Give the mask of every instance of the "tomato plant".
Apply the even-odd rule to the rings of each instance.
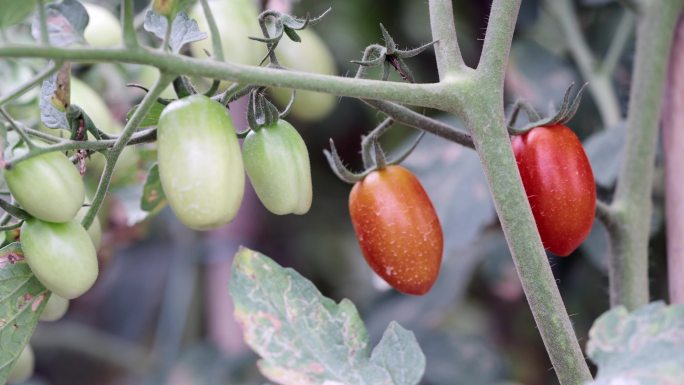
[[[417,178],[408,170],[400,166],[390,166],[373,172],[355,184],[350,194],[349,207],[352,223],[365,259],[374,271],[393,287],[402,293],[420,295],[427,293],[433,285],[439,274],[443,249],[443,236],[440,222],[429,198]]]
[[[170,103],[161,114],[158,127],[158,160],[161,184],[172,209],[181,222],[193,229],[204,230],[217,227],[232,220],[240,206],[244,190],[244,169],[239,146],[230,116],[223,106],[202,95],[195,95]]]
[[[66,222],[71,220],[84,202],[85,194],[85,189],[83,181],[77,169],[62,152],[49,152],[20,162],[4,172],[6,182],[12,195],[21,206],[34,217],[51,222]],[[23,148],[14,152],[19,153],[27,150]]]
[[[514,137],[512,143],[519,170],[543,244],[551,252],[560,256],[567,256],[579,246],[589,234],[594,220],[596,204],[596,191],[593,173],[587,157],[577,136],[566,126],[560,124],[554,126],[534,128],[525,134]]]
[[[121,45],[121,26],[116,16],[106,8],[100,5],[92,3],[83,3],[89,16],[89,22],[84,32],[85,39],[88,44],[95,47],[111,47]]]
[[[98,274],[98,263],[95,249],[86,230],[75,220],[64,223],[55,223],[47,222],[36,219],[31,219],[24,222],[21,231],[21,243],[25,258],[31,269],[44,286],[58,295],[66,299],[73,299],[85,293],[94,283]]]
[[[242,150],[245,168],[252,184],[259,198],[266,208],[274,214],[281,215],[292,213],[297,214],[305,214],[310,208],[312,201],[312,187],[309,157],[306,145],[296,129],[289,123],[281,119],[274,124],[250,131],[244,141]]]

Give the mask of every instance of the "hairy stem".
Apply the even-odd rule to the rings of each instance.
[[[111,180],[115,164],[119,156],[152,106],[155,104],[158,97],[171,82],[175,76],[167,73],[162,73],[160,77],[154,85],[145,96],[129,120],[113,146],[108,152],[105,157],[106,161],[105,167],[100,179],[96,192],[90,207],[82,222],[83,227],[87,229],[89,228],[102,205]]]
[[[684,4],[684,0],[660,0],[642,4],[638,25],[635,61],[627,122],[625,157],[618,180],[613,205],[617,212],[621,225],[620,229],[621,235],[613,240],[613,255],[609,264],[611,306],[623,305],[629,309],[634,309],[649,302],[648,273],[648,240],[652,208],[651,193],[659,121],[669,48],[672,40],[675,24]]]
[[[461,72],[466,68],[461,54],[454,22],[452,4],[452,0],[429,0],[430,23],[432,30],[433,41],[438,41],[435,45],[435,52],[440,80],[443,79],[454,73]]]
[[[70,48],[43,47],[32,45],[9,45],[0,47],[0,57],[19,57],[50,58],[82,62],[120,62],[153,66],[159,68],[162,72],[179,73],[248,84],[300,89],[328,93],[343,96],[370,99],[381,99],[406,104],[439,109],[445,111],[461,106],[460,98],[453,96],[462,88],[465,78],[461,77],[451,78],[449,84],[421,84],[348,78],[343,77],[242,65],[227,62],[209,61],[164,52],[145,49],[133,50],[112,48],[107,49],[84,47]]]
[[[589,88],[600,112],[604,126],[608,128],[613,127],[621,120],[621,116],[618,99],[611,81],[610,72],[599,72],[599,67],[583,35],[572,4],[571,0],[547,0],[546,3],[553,13],[567,39],[571,53],[578,66],[583,77],[589,84]],[[617,34],[615,38],[621,38]]]
[[[561,297],[541,242],[526,194],[523,188],[505,123],[503,101],[502,78],[521,0],[494,0],[483,55],[475,83],[472,87],[472,94],[465,112],[465,121],[471,132],[476,149],[481,159],[498,215],[521,282],[539,331],[561,385],[579,385],[591,380],[591,376]]]

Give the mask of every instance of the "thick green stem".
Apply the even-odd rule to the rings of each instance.
[[[454,22],[453,9],[451,0],[429,0],[430,21],[433,40],[438,42],[434,45],[438,69],[440,79],[444,79],[454,73],[461,72],[466,68],[461,54]]]
[[[37,0],[38,12],[39,21],[40,35],[40,40],[41,44],[46,45],[50,45],[49,39],[46,10],[45,9],[44,0]]]
[[[154,85],[145,96],[129,120],[113,146],[106,155],[106,162],[105,167],[99,182],[98,187],[90,207],[82,222],[83,227],[88,229],[94,220],[101,207],[108,189],[116,162],[119,156],[132,137],[141,122],[162,92],[171,82],[175,76],[167,73],[162,73],[160,77]]]
[[[14,57],[52,58],[80,62],[120,62],[153,66],[159,68],[162,72],[179,73],[248,84],[308,90],[329,93],[342,96],[370,99],[380,99],[406,104],[439,109],[445,111],[453,110],[454,106],[461,107],[460,98],[452,96],[458,93],[466,79],[462,76],[451,77],[448,83],[421,84],[349,78],[343,77],[242,65],[227,62],[209,61],[148,49],[131,50],[125,49],[107,49],[84,47],[70,48],[43,47],[32,45],[9,45],[0,47],[0,58]]]
[[[616,93],[611,81],[611,73],[599,72],[599,67],[583,35],[572,4],[570,0],[547,0],[546,2],[554,14],[567,40],[571,53],[577,64],[583,77],[589,84],[589,88],[597,105],[605,127],[609,128],[615,126],[622,118]]]
[[[620,230],[621,236],[613,240],[613,255],[609,265],[610,269],[610,290],[612,306],[623,305],[629,309],[634,309],[649,302],[648,271],[648,248],[649,230],[652,208],[651,193],[660,111],[669,50],[673,36],[674,27],[684,4],[684,0],[662,0],[642,3],[638,23],[635,61],[627,122],[625,157],[618,181],[613,206],[616,210],[621,224]]]
[[[475,81],[471,86],[470,99],[465,112],[465,121],[471,132],[476,149],[481,159],[498,215],[521,282],[540,333],[561,385],[579,385],[591,380],[591,376],[558,289],[540,239],[527,197],[524,190],[513,153],[505,122],[503,100],[503,72],[505,68],[519,6],[521,0],[494,0],[485,43],[485,49]]]
[[[123,28],[123,41],[126,48],[131,49],[137,49],[139,46],[135,30],[134,21],[134,0],[123,0],[121,10],[121,21]]]

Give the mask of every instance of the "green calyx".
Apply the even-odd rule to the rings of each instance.
[[[574,116],[579,106],[583,92],[588,83],[583,84],[579,89],[575,97],[571,99],[571,94],[576,84],[571,83],[565,93],[563,102],[559,110],[554,114],[546,118],[541,118],[537,111],[526,101],[521,99],[516,101],[512,107],[512,111],[507,123],[509,134],[514,135],[520,135],[525,133],[536,127],[543,126],[550,126],[558,124],[565,124]],[[515,128],[515,124],[518,116],[521,109],[528,117],[529,124],[521,128]]]

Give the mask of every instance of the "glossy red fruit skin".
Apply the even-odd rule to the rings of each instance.
[[[372,269],[390,285],[400,292],[415,295],[422,295],[428,292],[438,277],[443,249],[443,235],[440,223],[431,201],[417,178],[408,170],[400,166],[389,166],[381,170],[374,171],[355,184],[350,194],[349,207],[352,223],[364,257]]]
[[[522,180],[544,247],[558,256],[568,256],[585,240],[591,229],[594,220],[596,204],[596,190],[594,176],[588,159],[579,139],[568,127],[561,124],[547,127],[537,127],[526,133],[513,138],[512,145]]]

